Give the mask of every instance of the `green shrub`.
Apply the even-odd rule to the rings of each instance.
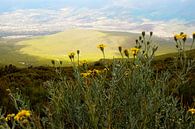
[[[124,55],[128,58],[122,57],[122,59],[113,59],[109,65],[105,59],[105,49],[102,50],[104,59],[102,60],[101,65],[104,65],[105,69],[93,70],[86,68],[76,67],[73,59],[71,59],[74,69],[74,76],[71,80],[68,75],[64,75],[63,71],[59,70],[59,77],[56,81],[56,78],[46,82],[45,85],[47,87],[49,103],[42,109],[45,112],[41,114],[34,112],[30,121],[32,124],[31,128],[60,129],[117,129],[191,129],[195,128],[195,111],[194,107],[189,107],[183,106],[183,99],[177,96],[181,90],[185,90],[185,88],[190,86],[189,79],[190,70],[194,68],[194,63],[187,63],[189,61],[184,50],[178,52],[178,57],[171,64],[172,66],[159,72],[152,64],[156,52],[158,48],[152,41],[152,31],[148,37],[143,31],[142,34],[136,42],[136,46],[130,50],[126,49]],[[16,95],[13,100],[20,100],[21,99],[20,103],[23,102],[20,109],[29,108],[28,103],[24,98],[20,97],[20,94],[14,94]],[[180,45],[185,45],[185,40],[178,38],[176,42],[180,40],[184,42]],[[32,90],[34,94],[39,94],[33,88]],[[177,46],[177,48],[184,48],[184,46]],[[132,52],[133,59],[129,59]],[[119,49],[120,53],[122,55],[122,49]],[[15,101],[15,105],[19,105],[17,101]],[[105,46],[102,43],[101,46]]]
[[[80,129],[92,128],[96,129],[99,128],[116,129],[120,128],[143,129],[160,129],[182,129],[187,128],[189,129],[194,128],[195,116],[186,110],[189,109],[184,108],[180,98],[173,96],[184,83],[175,78],[176,79],[174,87],[170,87],[172,83],[170,80],[172,80],[175,73],[167,69],[157,74],[155,70],[151,65],[153,58],[158,47],[152,43],[151,36],[147,40],[144,33],[139,39],[135,48],[136,52],[133,52],[134,60],[127,59],[119,60],[113,60],[112,67],[109,71],[105,71],[102,73],[94,75],[82,77],[79,68],[75,68],[74,74],[76,79],[71,81],[62,77],[62,81],[54,82],[49,82],[50,107],[46,114],[47,115],[46,128],[55,128],[53,129],[62,128],[82,128]],[[180,75],[183,71],[183,69],[191,68],[193,66],[185,65],[184,60],[179,63],[183,63],[182,68],[175,71]],[[186,71],[181,77],[186,79],[188,74]]]

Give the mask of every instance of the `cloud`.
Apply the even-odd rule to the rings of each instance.
[[[80,8],[74,8],[69,7],[55,10],[45,9],[23,9],[10,12],[1,13],[0,16],[1,17],[0,22],[0,32],[16,34],[31,34],[33,35],[39,33],[52,33],[72,28],[78,28],[95,29],[102,30],[117,31],[134,32],[139,33],[142,31],[153,31],[156,35],[165,37],[171,36],[175,33],[182,31],[190,34],[195,30],[194,21],[189,22],[184,20],[173,19],[167,20],[155,20],[143,17],[136,16],[124,8],[113,9],[112,7],[102,8],[98,9]]]

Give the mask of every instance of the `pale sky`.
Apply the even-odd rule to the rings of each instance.
[[[164,36],[170,36],[175,33],[182,31],[190,34],[195,31],[195,7],[194,0],[0,0],[0,32],[11,32],[15,33],[26,32],[50,32],[63,31],[69,28],[82,28],[103,30],[126,31],[132,32],[149,31],[154,31],[155,35]]]

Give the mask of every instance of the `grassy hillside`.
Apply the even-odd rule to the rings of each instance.
[[[28,39],[0,39],[0,65],[13,64],[17,66],[22,67],[31,65],[35,66],[46,65],[51,65],[51,60],[59,60],[63,61],[63,65],[68,66],[70,62],[68,55],[71,52],[76,52],[76,50],[80,50],[80,59],[83,60],[93,61],[98,60],[102,57],[102,53],[97,47],[98,44],[106,44],[105,52],[106,58],[120,57],[118,50],[118,46],[122,46],[124,48],[122,49],[134,47],[136,38],[139,38],[139,34],[134,33],[122,32],[105,31],[89,30],[85,30],[74,29],[70,30],[66,30],[66,31],[50,35],[30,38]],[[156,55],[160,55],[170,53],[176,52],[175,45],[173,39],[156,37],[154,35],[151,41],[159,46]]]
[[[32,65],[42,65],[49,64],[47,63],[51,61],[44,58],[38,57],[31,55],[21,53],[20,50],[23,46],[16,45],[16,43],[20,41],[24,40],[26,39],[0,39],[0,65],[3,66],[1,65],[13,64],[19,67],[24,67]]]
[[[136,34],[124,32],[108,32],[104,31],[88,30],[82,30],[74,29],[72,30],[68,30],[64,32],[59,33],[52,35],[45,36],[34,38],[32,39],[19,42],[18,45],[24,45],[24,47],[19,51],[22,53],[45,58],[50,59],[52,59],[69,60],[67,54],[73,51],[80,50],[81,52],[81,60],[84,59],[91,60],[93,61],[98,59],[102,57],[102,53],[97,49],[97,45],[102,43],[107,45],[106,49],[105,47],[106,58],[111,58],[120,56],[119,55],[118,50],[118,46],[122,46],[124,48],[130,48],[134,46],[135,42],[135,41],[139,36],[139,34]],[[174,51],[174,43],[172,42],[168,39],[167,40],[160,38],[156,37],[155,36],[153,40],[156,44],[160,44],[159,50],[157,54],[162,54],[172,52]]]

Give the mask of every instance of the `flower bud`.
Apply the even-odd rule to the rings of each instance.
[[[80,50],[77,50],[77,54],[79,55],[80,54]]]
[[[143,31],[142,34],[143,37],[145,37],[145,31]]]
[[[136,38],[136,44],[138,44],[138,40]]]
[[[195,40],[195,32],[193,32],[192,37],[193,35],[193,40]]]
[[[126,48],[124,51],[125,56],[129,58],[129,52]]]
[[[122,47],[120,46],[118,47],[120,54],[122,51]]]
[[[177,38],[178,37],[174,36],[174,39],[177,43]]]
[[[153,32],[150,32],[150,38],[153,34]]]
[[[63,61],[60,61],[60,65],[64,64],[63,63]]]

